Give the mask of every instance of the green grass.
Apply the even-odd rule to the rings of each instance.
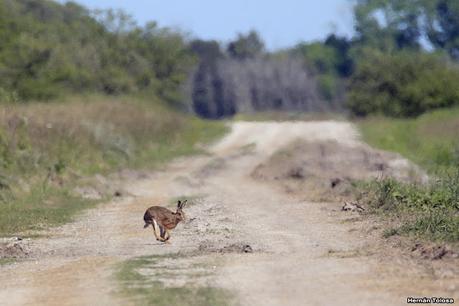
[[[437,111],[425,114],[415,119],[397,119],[381,117],[375,117],[359,121],[358,124],[364,140],[371,145],[385,150],[397,152],[422,166],[431,172],[435,172],[459,166],[459,108],[451,108]]]
[[[84,209],[92,207],[100,201],[90,200],[84,199],[72,194],[68,189],[52,187],[44,188],[41,186],[35,186],[28,192],[23,192],[18,194],[12,199],[0,204],[0,234],[3,236],[15,235],[19,233],[27,235],[27,231],[33,231],[43,229],[49,226],[57,225],[71,221],[75,214]]]
[[[138,271],[141,269],[154,269],[152,265],[163,259],[178,257],[175,255],[164,255],[162,256],[149,256],[141,257],[125,261],[120,265],[116,274],[116,278],[120,283],[120,294],[125,298],[137,305],[158,305],[156,306],[169,305],[198,306],[213,306],[217,305],[221,306],[228,305],[232,297],[230,293],[223,289],[213,287],[191,286],[191,285],[176,287],[167,287],[159,281],[154,279],[161,274],[155,274],[152,276],[143,275]],[[166,275],[169,278],[174,276]]]
[[[81,199],[70,191],[83,179],[98,174],[105,175],[124,168],[139,169],[152,169],[176,157],[202,152],[202,145],[211,142],[225,133],[227,129],[223,122],[201,120],[165,107],[160,101],[126,97],[111,98],[98,96],[68,98],[66,101],[58,102],[0,105],[0,236],[17,234],[63,223],[70,221],[74,215],[83,209],[94,206],[95,202]]]
[[[397,152],[426,168],[431,175],[431,182],[426,185],[419,185],[403,183],[388,178],[362,185],[361,189],[364,195],[361,200],[370,208],[370,212],[375,213],[391,221],[392,226],[384,231],[383,236],[388,237],[401,234],[441,242],[459,242],[459,108],[453,108],[428,113],[414,119],[371,118],[358,122],[359,127],[365,141],[374,146],[382,149]]]
[[[5,265],[11,264],[17,261],[17,259],[11,258],[0,258],[0,266]]]
[[[314,113],[308,112],[307,113],[303,112],[274,111],[262,111],[260,112],[246,113],[242,113],[235,115],[233,119],[237,121],[308,121],[331,120],[339,120],[343,121],[346,120],[345,116],[339,113],[321,112]]]
[[[389,178],[378,181],[367,183],[362,186],[365,191],[364,196],[359,200],[365,203],[368,208],[367,211],[381,216],[391,221],[390,227],[384,230],[383,237],[387,238],[394,235],[402,234],[438,242],[450,242],[455,243],[459,242],[459,170],[454,176],[450,176],[439,179],[434,183],[424,186],[413,184],[401,183]]]

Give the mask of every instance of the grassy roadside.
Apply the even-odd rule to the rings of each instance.
[[[371,213],[377,214],[390,221],[391,227],[384,232],[386,237],[400,234],[433,241],[459,243],[459,108],[453,108],[428,113],[415,119],[370,118],[357,123],[365,141],[373,146],[386,150],[397,152],[419,164],[429,171],[433,178],[429,184],[425,186],[401,183],[391,179],[384,179],[362,185],[363,195],[360,200],[367,204]]]
[[[97,174],[104,175],[123,168],[153,168],[159,164],[176,157],[199,152],[199,144],[210,142],[223,134],[227,130],[222,122],[205,121],[175,112],[162,106],[160,102],[131,98],[111,98],[94,96],[71,98],[64,102],[19,104],[0,105],[0,236],[5,236],[67,222],[78,212],[99,202],[83,199],[73,191],[81,179]]]
[[[380,216],[389,223],[384,233],[385,238],[395,235],[405,235],[417,238],[438,242],[446,242],[455,244],[459,244],[459,173],[454,176],[442,178],[426,186],[402,183],[392,179],[385,179],[362,184],[360,189],[364,191],[359,201],[365,204],[368,212]]]
[[[117,280],[120,282],[120,289],[119,293],[125,298],[133,302],[137,305],[183,305],[185,306],[228,305],[232,298],[231,294],[225,290],[218,288],[193,284],[199,279],[207,276],[201,269],[195,270],[196,267],[184,267],[180,265],[177,267],[169,267],[165,266],[164,260],[181,260],[175,254],[170,255],[154,256],[148,256],[131,259],[124,262],[119,266],[116,275]],[[182,286],[181,285],[167,286],[161,282],[161,279],[166,279],[170,282],[176,278],[181,279],[186,279],[186,284]]]
[[[451,108],[437,111],[425,114],[415,119],[399,119],[380,117],[375,117],[359,121],[358,125],[362,134],[364,141],[375,147],[386,150],[398,152],[407,158],[417,163],[432,173],[450,168],[458,167],[459,163],[459,108]]]
[[[276,111],[259,111],[261,112],[247,113],[240,113],[234,116],[232,120],[239,121],[282,121],[310,121],[333,120],[342,121],[346,120],[345,115],[339,113],[321,112],[312,113],[298,112]]]

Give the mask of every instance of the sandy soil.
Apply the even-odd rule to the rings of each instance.
[[[459,298],[459,275],[455,269],[457,261],[448,262],[413,259],[390,241],[381,241],[379,225],[354,213],[340,211],[341,203],[317,203],[308,201],[294,192],[287,193],[267,182],[253,178],[253,170],[267,160],[273,153],[294,142],[332,141],[350,147],[362,145],[353,126],[345,122],[324,121],[320,122],[249,123],[243,122],[234,123],[230,134],[208,150],[210,154],[177,160],[147,177],[126,182],[125,189],[131,195],[97,207],[83,214],[74,222],[48,231],[45,238],[23,241],[30,253],[27,260],[0,267],[0,304],[5,305],[120,305],[134,303],[116,294],[118,286],[112,274],[120,262],[143,255],[180,254],[163,262],[161,266],[163,270],[179,266],[184,273],[160,281],[169,286],[194,285],[215,285],[233,291],[240,305],[404,305],[408,296],[443,296]],[[170,244],[161,244],[155,241],[151,229],[144,230],[142,216],[146,208],[153,205],[168,205],[172,197],[190,197],[192,204],[185,210],[190,221],[180,225],[173,231]],[[208,272],[200,279],[186,277],[186,269],[196,268],[196,263]],[[160,268],[152,267],[141,273],[154,276],[152,271]],[[244,253],[241,248],[248,244],[254,252]]]

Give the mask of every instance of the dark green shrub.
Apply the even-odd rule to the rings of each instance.
[[[356,71],[350,78],[348,87],[349,91],[347,105],[354,115],[363,116],[374,113],[397,117],[405,117],[416,116],[433,109],[453,106],[459,104],[459,69],[435,55],[416,52],[401,52],[393,54],[384,54],[376,51],[372,52],[367,51],[365,55],[358,63]]]

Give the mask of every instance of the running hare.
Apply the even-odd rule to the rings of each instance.
[[[177,208],[176,213],[166,208],[158,206],[153,206],[147,209],[144,215],[144,219],[145,223],[144,228],[146,228],[151,224],[153,227],[154,235],[158,241],[166,242],[170,237],[169,231],[175,228],[179,222],[185,219],[185,215],[182,210],[188,200],[182,201],[178,200],[177,204]]]

